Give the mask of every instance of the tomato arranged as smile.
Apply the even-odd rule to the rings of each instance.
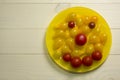
[[[65,53],[62,58],[63,58],[64,61],[69,62],[71,59],[71,54],[69,53]]]
[[[91,56],[87,56],[83,57],[82,61],[85,66],[91,66],[93,62],[93,60]]]
[[[73,59],[72,57],[71,63],[72,67],[76,68],[81,66],[82,62],[80,58],[78,57],[74,57]]]
[[[102,58],[102,53],[100,51],[96,51],[92,53],[92,57],[93,59],[98,61],[99,60]]]
[[[49,53],[51,57],[58,65],[66,70],[76,72],[86,72],[94,69],[101,65],[105,60],[106,59],[110,49],[111,44],[111,35],[108,26],[103,18],[97,13],[89,9],[81,7],[80,8],[76,7],[74,8],[70,8],[62,12],[56,16],[49,26],[51,27],[49,28],[48,29],[47,36],[46,40]],[[108,39],[109,37],[110,39]]]
[[[99,61],[100,59],[101,61],[102,55],[101,51],[103,50],[103,47],[106,41],[106,36],[108,35],[104,34],[102,38],[102,36],[103,32],[101,35],[100,31],[100,27],[96,26],[98,20],[100,20],[96,17],[98,16],[90,16],[92,17],[87,16],[79,17],[79,14],[77,14],[73,12],[74,13],[70,13],[67,18],[67,22],[65,22],[61,23],[59,27],[56,28],[56,31],[54,39],[54,48],[55,50],[59,50],[61,52],[61,56],[63,60],[64,61],[70,63],[73,68],[77,68],[81,66],[83,64],[84,66],[88,66],[88,67],[92,65],[93,64],[93,60]],[[103,42],[100,42],[100,38],[101,40]],[[97,35],[94,33],[97,32]],[[83,50],[82,47],[83,47],[84,47]],[[84,48],[85,48],[86,48],[85,51]],[[81,56],[84,55],[84,57]]]

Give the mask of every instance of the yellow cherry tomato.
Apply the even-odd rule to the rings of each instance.
[[[71,37],[75,37],[79,32],[79,30],[77,26],[72,29],[70,29],[70,33]]]
[[[56,30],[54,35],[53,38],[59,38],[57,37],[61,38],[59,37],[64,38],[64,31],[62,30]]]
[[[68,23],[63,23],[59,26],[61,26],[61,29],[66,30],[68,27]]]
[[[98,17],[96,16],[92,16],[90,20],[92,22],[97,22],[98,21]]]
[[[56,59],[61,59],[59,58],[63,55],[62,54],[60,50],[56,50],[53,55],[55,58]]]
[[[76,25],[80,27],[81,26],[84,24],[84,20],[83,17],[77,17],[76,21]]]
[[[78,29],[78,34],[83,32],[81,28]]]
[[[68,15],[66,19],[67,22],[71,21],[75,21],[77,17],[77,14],[74,12],[73,12],[69,14]]]
[[[61,48],[59,47],[63,46],[64,42],[64,40],[60,38],[57,38],[54,40],[53,49],[56,49],[54,50]]]
[[[85,54],[86,56],[85,49],[81,50],[79,50],[80,57],[83,57]]]
[[[94,44],[100,42],[100,40],[98,36],[93,34],[89,36],[89,42]]]
[[[99,24],[98,23],[93,31],[94,34],[99,35],[101,31],[101,27],[103,27]]]
[[[90,17],[88,16],[84,16],[84,23],[87,24],[90,22]]]
[[[69,30],[66,30],[64,36],[65,40],[66,39],[70,38],[70,34]]]
[[[96,51],[98,51],[102,52],[103,50],[103,45],[100,43],[96,43],[95,46],[94,46]]]
[[[68,23],[67,22],[64,22],[60,23],[60,24],[55,26],[55,29],[66,30],[68,27]]]
[[[72,56],[76,56],[80,57],[84,55],[85,55],[85,50],[84,49],[80,50],[78,49],[74,49],[74,50],[71,54]]]
[[[75,49],[79,50],[80,54],[83,55],[81,54],[85,53],[85,49],[86,45],[84,46],[80,46],[76,44],[75,45]]]
[[[94,50],[94,45],[92,44],[90,44],[86,46],[86,53],[88,54],[92,54]]]
[[[79,50],[75,49],[71,54],[73,55],[71,56],[80,56]]]
[[[67,45],[63,45],[61,51],[62,49],[62,53],[71,53],[71,51],[69,47]]]
[[[82,28],[81,28],[83,33],[86,34],[90,33],[91,29],[86,25],[87,26],[82,26]]]
[[[107,34],[105,33],[101,33],[100,35],[100,39],[102,44],[105,44],[107,40]]]
[[[73,51],[75,47],[74,39],[72,38],[68,38],[66,41],[66,45],[70,47],[69,48]]]
[[[96,33],[100,33],[101,29],[99,28],[102,26],[98,25],[97,25],[96,29]]]

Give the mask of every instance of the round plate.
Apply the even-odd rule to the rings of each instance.
[[[71,72],[80,73],[87,72],[93,70],[97,68],[105,61],[109,54],[110,49],[112,41],[112,38],[110,29],[107,23],[101,15],[100,15],[96,12],[88,8],[82,7],[71,7],[73,8],[69,8],[67,9],[62,11],[56,15],[49,25],[46,33],[46,43],[49,54],[52,60],[59,66],[63,69],[68,71]],[[69,65],[71,64],[66,64],[66,62],[65,62],[60,58],[61,59],[56,59],[55,56],[54,52],[55,54],[55,52],[53,48],[53,42],[54,44],[53,40],[54,30],[55,32],[54,27],[54,26],[64,20],[65,20],[65,19],[68,15],[69,13],[73,12],[73,11],[79,14],[84,15],[92,16],[93,15],[98,17],[99,21],[104,27],[101,28],[103,28],[102,30],[106,32],[107,35],[108,36],[106,37],[110,39],[107,39],[105,46],[104,44],[104,48],[102,54],[103,56],[101,60],[99,61],[94,61],[94,63],[89,67],[87,67],[83,65],[78,68],[73,68]]]

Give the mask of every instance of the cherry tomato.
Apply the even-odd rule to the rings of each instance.
[[[62,57],[64,61],[69,62],[71,59],[71,54],[70,53],[66,53],[62,55],[64,56]]]
[[[54,29],[56,30],[60,29],[58,30],[65,30],[69,27],[68,26],[67,22],[62,22],[62,23],[55,25]]]
[[[66,30],[68,27],[67,23],[61,23],[59,27],[61,30]]]
[[[75,41],[77,45],[81,45],[81,46],[85,44],[87,40],[86,36],[83,34],[79,34],[75,37]]]
[[[67,22],[71,21],[75,21],[77,17],[77,14],[74,12],[70,13],[69,13],[66,19]]]
[[[94,50],[94,45],[92,44],[90,44],[86,46],[86,53],[88,54],[92,54]]]
[[[60,38],[57,38],[53,41],[56,43],[53,43],[53,49],[56,50],[60,48],[62,45],[63,47],[64,41],[64,40]]]
[[[65,40],[66,39],[70,38],[70,34],[69,30],[66,30],[64,36]]]
[[[91,56],[85,56],[84,58],[83,56],[82,63],[86,66],[91,66],[93,62],[93,60]]]
[[[82,62],[80,58],[78,57],[73,57],[71,60],[71,66],[75,68],[77,68],[81,66]]]
[[[102,56],[102,53],[100,51],[96,51],[92,53],[92,57],[93,59],[99,61],[97,60],[101,60]]]
[[[101,33],[100,35],[100,39],[103,45],[104,44],[105,44],[107,40],[107,34],[105,33]]]
[[[98,20],[97,16],[92,16],[91,19],[91,21],[95,22],[99,21]]]
[[[98,51],[102,52],[103,50],[103,45],[100,43],[96,43],[94,47],[96,51]]]
[[[64,45],[61,47],[62,53],[69,53],[67,52],[71,53],[71,51],[68,45]],[[58,44],[58,46],[59,46],[59,45]]]
[[[71,54],[73,56],[80,56],[79,50],[76,49],[75,48]]]
[[[62,54],[63,53],[59,50],[56,50],[53,55],[55,59],[58,59],[56,60],[60,59],[60,58]]]
[[[89,37],[89,42],[94,44],[100,42],[100,40],[98,36],[93,34],[90,36]]]
[[[69,21],[68,23],[68,27],[71,28],[75,27],[75,22],[73,21]]]
[[[84,22],[82,17],[78,17],[76,21],[77,26],[81,26],[85,23]]]
[[[64,36],[65,32],[62,30],[55,30],[55,35],[53,37],[54,39],[59,37],[60,39],[60,37],[63,38],[64,38]]]
[[[99,35],[101,31],[101,24],[97,24],[95,30],[94,29],[94,34]]]
[[[88,16],[84,16],[84,23],[87,24],[90,22],[90,17]]]
[[[91,29],[95,28],[96,24],[94,22],[90,22],[88,25],[90,29]]]
[[[91,30],[88,26],[82,26],[81,28],[83,33],[85,34],[89,34]]]
[[[75,44],[73,39],[72,38],[68,38],[66,41],[66,45],[73,51],[75,47]]]
[[[78,27],[73,27],[75,28],[70,29],[70,33],[71,37],[75,37],[79,32],[77,31],[79,30]]]

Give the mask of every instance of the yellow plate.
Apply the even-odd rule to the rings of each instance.
[[[63,69],[68,71],[71,72],[80,73],[87,72],[93,70],[97,68],[105,61],[109,54],[112,42],[112,38],[110,29],[107,23],[102,16],[101,16],[96,12],[88,8],[82,7],[71,7],[73,8],[69,8],[67,9],[62,11],[56,15],[49,25],[46,33],[46,43],[49,54],[51,58],[57,65]],[[103,26],[104,24],[104,28],[101,30],[105,30],[103,31],[107,32],[107,38],[108,38],[106,43],[104,47],[103,54],[102,52],[103,56],[102,59],[99,61],[93,61],[95,62],[91,65],[93,66],[87,67],[83,66],[83,65],[78,68],[75,68],[77,69],[71,67],[70,64],[66,64],[65,62],[60,59],[56,59],[54,56],[55,51],[53,49],[53,41],[54,29],[53,29],[55,25],[59,23],[64,20],[66,16],[70,13],[72,12],[75,12],[79,14],[84,15],[93,16],[91,15],[97,16],[99,20],[102,24]]]

